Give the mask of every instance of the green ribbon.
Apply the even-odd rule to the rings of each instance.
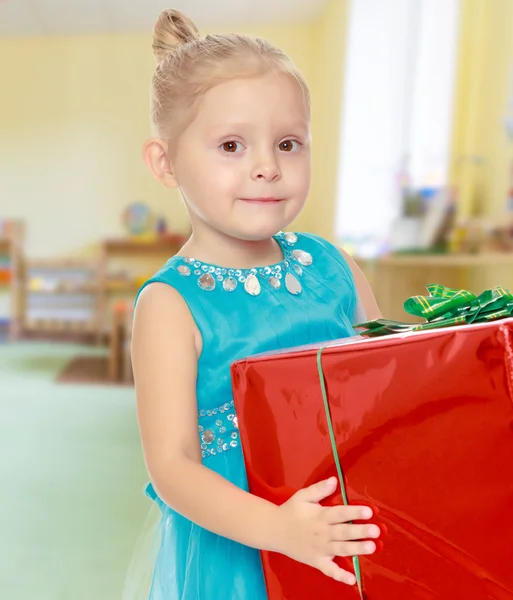
[[[384,319],[380,319],[355,325],[355,329],[362,329],[361,336],[375,337],[411,331],[419,331],[466,324],[488,322],[513,316],[513,296],[510,291],[502,287],[498,286],[490,290],[486,290],[478,296],[469,291],[453,289],[436,284],[426,286],[430,296],[417,296],[411,297],[404,302],[404,309],[411,315],[424,318],[424,323],[414,324]]]
[[[317,365],[321,389],[332,450],[335,463],[344,505],[349,506],[342,467],[339,459],[331,413],[326,389],[325,380],[322,364],[322,353],[325,348],[319,348],[317,355]],[[364,598],[363,593],[360,565],[358,556],[352,557],[355,575],[361,600]]]

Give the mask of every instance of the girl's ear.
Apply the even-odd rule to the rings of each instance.
[[[143,145],[143,158],[150,173],[159,181],[168,188],[178,188],[178,183],[174,174],[170,161],[167,142],[159,138],[151,138]]]

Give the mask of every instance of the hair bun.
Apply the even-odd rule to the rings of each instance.
[[[177,46],[199,39],[200,35],[199,30],[191,19],[178,10],[168,9],[162,12],[157,19],[153,29],[153,42],[152,46],[155,59],[159,62],[166,58],[169,54],[173,52]]]

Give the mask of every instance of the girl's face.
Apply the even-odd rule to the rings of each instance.
[[[267,238],[289,225],[302,209],[309,191],[311,169],[309,115],[301,88],[290,76],[283,74],[269,74],[262,77],[232,80],[218,85],[207,92],[201,101],[197,116],[176,142],[171,160],[172,175],[186,202],[194,230],[205,228],[242,240],[255,241]]]

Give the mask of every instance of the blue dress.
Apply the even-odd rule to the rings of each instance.
[[[197,383],[198,427],[204,464],[241,488],[248,489],[231,387],[230,366],[235,360],[259,353],[353,336],[358,301],[351,270],[338,249],[323,239],[310,234],[279,233],[275,237],[283,250],[284,260],[275,265],[247,270],[226,269],[175,255],[149,282],[163,282],[174,287],[186,301],[203,339],[203,349],[199,360]],[[207,531],[178,514],[162,501],[150,482],[145,491],[160,509],[156,543],[156,554],[152,568],[150,600],[265,600],[267,596],[259,552]]]

